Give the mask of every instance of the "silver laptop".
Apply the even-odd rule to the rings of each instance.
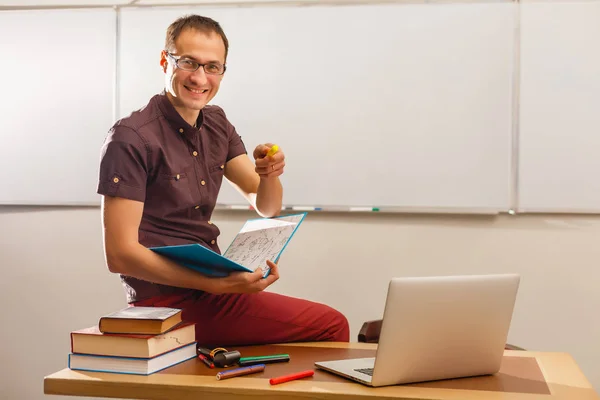
[[[315,363],[316,367],[373,387],[492,374],[499,371],[510,326],[520,278],[517,274],[393,278],[389,284],[378,347],[375,358],[350,359],[331,361],[319,361]]]

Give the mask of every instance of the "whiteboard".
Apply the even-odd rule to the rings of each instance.
[[[533,3],[527,2],[522,4],[522,31],[519,174],[519,212],[600,212],[600,44],[600,2],[568,2]]]
[[[515,3],[489,4],[393,4],[350,6],[280,7],[271,6],[245,7],[125,8],[121,10],[119,49],[119,115],[124,116],[146,104],[151,96],[162,89],[163,76],[158,64],[167,26],[182,14],[197,13],[213,17],[222,24],[231,44],[227,71],[218,94],[211,103],[221,105],[245,142],[249,152],[259,143],[272,142],[279,144],[286,154],[287,165],[282,180],[284,187],[284,204],[299,206],[364,206],[413,210],[504,211],[509,208],[510,189],[512,72],[514,47]],[[224,204],[244,204],[243,198],[225,183],[218,201]]]
[[[64,10],[18,11],[0,11],[0,51],[4,57],[0,67],[0,74],[3,78],[3,97],[0,124],[0,204],[62,205],[99,204],[99,197],[96,193],[100,150],[106,133],[113,123],[114,83],[116,32],[116,19],[114,10]]]

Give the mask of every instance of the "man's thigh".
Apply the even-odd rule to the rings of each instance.
[[[349,341],[349,331],[347,319],[338,311],[326,305],[301,299],[268,292],[261,292],[253,294],[235,294],[215,295],[204,293],[197,297],[182,304],[184,319],[196,322],[196,337],[199,344],[207,346],[224,346],[309,341]]]

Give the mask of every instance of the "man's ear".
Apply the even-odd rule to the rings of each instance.
[[[166,60],[167,55],[165,50],[163,50],[162,49],[161,54],[160,64],[163,70],[163,72],[166,72],[167,64],[167,58]]]

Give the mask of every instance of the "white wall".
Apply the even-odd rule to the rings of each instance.
[[[600,313],[599,269],[600,249],[597,243],[600,232],[600,217],[572,216],[516,216],[482,217],[355,214],[317,214],[309,214],[286,250],[280,264],[282,278],[272,287],[273,291],[328,303],[346,314],[350,322],[354,341],[363,321],[381,317],[388,281],[392,276],[513,272],[522,273],[522,281],[508,342],[534,350],[570,352],[595,388],[600,391]],[[104,266],[99,209],[43,208],[0,208],[0,302],[3,306],[4,329],[0,330],[0,400],[34,400],[43,398],[43,377],[66,367],[70,331],[95,324],[100,316],[124,306],[124,295],[117,277],[109,273]],[[222,230],[221,242],[224,246],[232,239],[246,219],[255,215],[249,212],[219,212],[214,219]]]

